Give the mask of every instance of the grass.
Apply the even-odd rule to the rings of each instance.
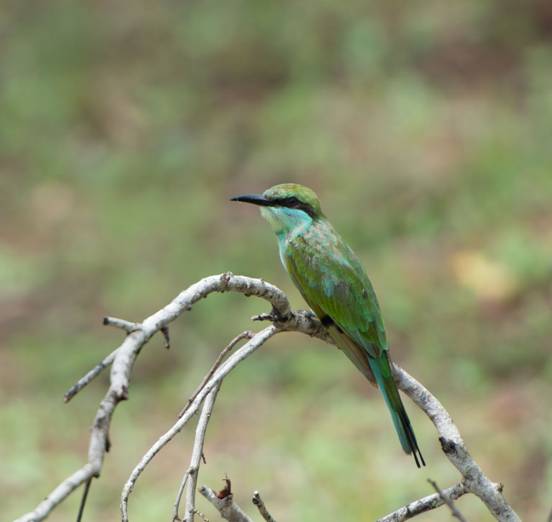
[[[46,6],[7,1],[0,16],[3,74],[0,85],[0,219],[0,457],[5,471],[0,478],[0,503],[9,519],[29,509],[85,458],[88,427],[105,386],[105,375],[67,407],[60,400],[67,387],[120,341],[120,335],[99,325],[105,313],[139,321],[200,277],[229,270],[270,280],[288,292],[296,308],[305,306],[279,265],[274,237],[253,209],[231,205],[229,195],[259,191],[277,182],[298,181],[317,189],[327,215],[361,256],[378,292],[394,356],[436,393],[455,417],[469,448],[493,480],[505,482],[507,497],[526,520],[542,520],[548,512],[552,477],[549,402],[552,365],[549,359],[552,237],[551,116],[551,46],[547,7],[536,1],[506,8],[497,2],[465,2],[457,7],[436,2],[391,6],[386,3],[275,3],[242,0],[191,2],[181,5],[123,1],[114,6],[55,1]],[[395,440],[382,402],[341,355],[313,340],[289,334],[271,342],[226,382],[209,431],[202,481],[216,488],[227,472],[243,505],[252,491],[259,488],[275,516],[283,520],[370,520],[430,491],[427,475],[445,488],[459,478],[442,457],[430,423],[410,406],[419,441],[430,465],[424,474],[416,471]],[[94,483],[87,511],[88,520],[117,519],[119,490],[136,460],[166,428],[220,348],[239,331],[253,326],[247,318],[266,309],[263,303],[225,294],[204,301],[173,327],[173,350],[165,352],[156,338],[140,356],[128,401],[116,412],[112,435],[114,445],[101,479]],[[151,466],[133,496],[130,516],[145,521],[167,516],[188,456],[190,435],[187,431]],[[457,505],[469,520],[490,519],[476,499],[464,498]],[[54,520],[73,520],[79,502],[75,496],[59,507]],[[443,512],[434,512],[424,520],[442,520]]]

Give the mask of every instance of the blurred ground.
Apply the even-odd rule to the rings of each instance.
[[[0,7],[0,462],[0,506],[8,520],[31,508],[85,458],[89,424],[107,383],[105,375],[65,407],[63,391],[121,340],[120,332],[103,329],[99,320],[107,313],[138,321],[202,276],[229,270],[270,280],[288,291],[296,307],[304,305],[280,267],[274,237],[255,210],[228,203],[231,194],[261,190],[277,182],[296,181],[312,186],[320,195],[327,215],[362,257],[378,291],[395,358],[434,391],[454,416],[472,453],[492,478],[505,483],[507,496],[526,521],[543,520],[552,506],[551,361],[550,355],[552,287],[552,4],[543,0],[440,2],[272,2],[261,0],[158,2],[131,1],[4,1]],[[227,472],[242,503],[258,488],[278,520],[372,520],[429,491],[428,475],[445,488],[458,478],[440,453],[431,423],[409,407],[429,467],[421,472],[401,452],[381,401],[343,356],[316,341],[290,334],[273,341],[225,382],[210,430],[200,482],[216,487]],[[113,448],[100,479],[93,486],[85,520],[117,520],[120,488],[138,458],[171,422],[221,347],[240,330],[253,327],[247,318],[266,309],[264,303],[225,294],[204,301],[172,328],[173,350],[166,352],[155,338],[138,360],[128,401],[116,411],[112,432]],[[131,501],[131,518],[145,522],[168,518],[179,478],[188,461],[189,431],[172,444],[144,475]],[[457,505],[471,522],[491,519],[475,498],[463,498]],[[73,521],[79,501],[75,495],[58,509],[51,520]],[[449,516],[441,510],[419,519],[436,522]]]

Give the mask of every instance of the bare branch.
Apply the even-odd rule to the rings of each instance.
[[[325,342],[332,343],[325,329],[312,312],[292,312],[286,295],[276,287],[262,280],[226,273],[205,278],[187,288],[166,306],[140,323],[133,323],[121,319],[107,318],[104,323],[120,328],[127,334],[121,345],[76,383],[66,394],[67,401],[111,363],[110,385],[97,411],[91,431],[88,455],[88,463],[63,481],[31,512],[21,517],[16,522],[37,522],[44,519],[55,507],[77,488],[92,478],[100,475],[105,454],[109,449],[109,431],[112,415],[117,405],[128,397],[129,380],[136,358],[145,344],[158,332],[162,332],[168,345],[167,330],[169,323],[191,308],[199,300],[215,292],[231,291],[259,297],[271,303],[272,309],[271,314],[262,314],[254,319],[271,321],[272,325],[259,332],[243,346],[224,361],[218,361],[192,398],[184,413],[177,421],[149,450],[134,469],[123,489],[121,501],[122,519],[128,520],[127,507],[128,497],[139,475],[161,448],[173,438],[199,409],[205,399],[234,367],[256,350],[273,335],[283,331],[294,331],[317,337]],[[518,522],[519,518],[502,495],[502,489],[491,482],[468,452],[457,428],[441,404],[428,390],[401,368],[395,366],[395,377],[400,388],[425,412],[437,429],[443,451],[462,476],[464,490],[478,496],[497,520],[504,522]]]
[[[211,378],[200,391],[188,409],[164,435],[160,437],[146,453],[135,467],[124,486],[121,497],[121,517],[123,522],[128,522],[128,500],[129,496],[132,491],[137,480],[146,467],[160,450],[180,431],[197,411],[199,407],[209,392],[223,380],[237,365],[261,346],[271,337],[279,331],[274,325],[265,328],[259,332],[241,348],[224,361]]]
[[[206,486],[202,486],[199,491],[218,511],[222,518],[231,522],[253,522],[238,505],[234,502],[232,493],[230,492],[225,495],[218,494]]]
[[[435,493],[412,502],[405,506],[384,517],[380,518],[377,522],[402,522],[412,518],[418,515],[429,511],[444,505],[444,499],[437,493]],[[464,483],[460,483],[444,490],[443,494],[451,500],[455,500],[459,498],[463,495],[469,492]]]
[[[116,327],[122,329],[127,333],[131,333],[135,331],[139,330],[143,327],[140,323],[136,323],[128,321],[123,319],[112,317],[107,316],[103,318],[103,325]]]
[[[46,499],[45,499],[31,512],[19,518],[14,522],[35,522],[43,519],[63,500],[82,484],[94,476],[94,468],[89,462],[81,468],[68,477],[55,488]]]
[[[252,503],[256,506],[264,520],[267,522],[276,522],[269,512],[264,503],[258,491],[255,491],[252,498]]]
[[[287,331],[293,331],[303,333],[312,337],[316,337],[325,342],[333,345],[334,343],[324,327],[312,311],[299,310],[290,313],[284,322],[279,318],[274,316],[274,313],[266,314],[259,314],[252,317],[252,321],[269,321],[276,325],[280,330]]]
[[[449,508],[453,517],[457,518],[461,522],[467,522],[465,518],[456,507],[453,501],[453,499],[442,490],[439,487],[435,481],[428,479],[428,481],[433,488],[434,488],[437,493],[439,497]]]
[[[166,349],[170,349],[171,344],[170,343],[170,335],[168,326],[162,326],[160,330],[163,336],[164,340],[164,346]]]
[[[118,348],[97,367],[86,375],[79,383],[77,391],[86,385],[108,365],[112,364],[109,388],[97,411],[91,432],[88,455],[88,463],[61,482],[35,509],[19,518],[17,522],[37,522],[44,519],[53,509],[77,488],[89,479],[100,475],[105,453],[109,448],[109,429],[112,415],[118,403],[128,397],[128,383],[136,357],[142,348],[154,334],[165,327],[184,312],[190,310],[196,302],[214,292],[234,291],[248,296],[253,295],[268,300],[281,317],[289,317],[294,320],[286,295],[275,286],[258,279],[226,273],[207,277],[188,287],[166,306],[143,321],[140,328],[132,331]],[[106,324],[118,326],[126,332],[133,323],[107,318]]]
[[[184,521],[189,522],[193,522],[195,511],[195,494],[202,457],[204,444],[208,422],[209,422],[218,392],[221,387],[219,382],[206,397],[196,429],[190,464],[186,472],[178,492],[174,507],[173,516],[173,521],[180,520],[178,514],[180,501],[184,490],[186,487],[186,504],[185,508]]]
[[[196,515],[204,522],[210,522],[208,518],[207,518],[205,514],[196,509],[195,512]]]
[[[84,491],[82,496],[80,505],[76,520],[76,522],[81,522],[83,514],[91,484],[93,480],[91,476],[86,482],[84,487]]]
[[[181,522],[179,515],[180,503],[188,480],[190,476],[190,467],[185,472],[183,476],[177,492],[177,495],[173,507],[172,522]]]
[[[502,522],[521,522],[518,516],[507,502],[501,491],[483,472],[481,468],[471,456],[467,450],[459,432],[450,415],[444,408],[438,399],[434,396],[420,383],[403,369],[394,364],[395,378],[400,389],[406,393],[426,414],[434,424],[439,434],[442,450],[453,465],[461,474],[467,490],[479,497],[496,519]]]
[[[209,394],[205,401],[197,427],[192,453],[191,462],[182,480],[179,488],[174,506],[173,517],[173,521],[180,520],[178,514],[180,501],[186,485],[188,483],[186,502],[185,516],[184,520],[193,522],[194,515],[197,511],[195,508],[195,494],[201,461],[203,457],[203,449],[207,426],[209,421],[217,394],[220,388],[220,382]],[[221,352],[208,372],[184,408],[179,415],[180,418],[196,397],[220,365],[224,358],[235,346],[240,340],[253,338],[254,333],[250,331],[244,331],[233,339],[230,342]]]
[[[188,401],[185,407],[181,411],[178,416],[180,419],[190,405],[220,365],[225,356],[233,349],[240,340],[245,339],[251,339],[254,335],[254,333],[248,330],[243,332],[230,341],[230,342],[221,352],[206,375],[201,382]]]
[[[112,364],[116,356],[118,349],[117,349],[107,356],[99,363],[92,369],[88,372],[67,391],[64,396],[64,402],[68,402],[80,391],[87,385],[96,377],[106,368]]]

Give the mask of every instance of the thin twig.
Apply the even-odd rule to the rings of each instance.
[[[31,511],[19,518],[16,522],[37,522],[42,520],[76,489],[91,477],[99,477],[105,454],[109,447],[109,429],[113,413],[117,405],[128,396],[128,383],[137,355],[153,335],[185,312],[191,309],[194,304],[214,292],[231,291],[248,295],[253,295],[266,300],[284,317],[289,316],[289,324],[292,329],[296,325],[308,323],[301,316],[292,314],[287,296],[278,288],[260,279],[238,276],[228,273],[206,277],[187,288],[163,308],[147,318],[141,324],[141,328],[130,332],[120,346],[107,358],[102,363],[112,364],[109,389],[99,406],[92,426],[88,454],[88,462],[64,480],[43,500]],[[129,327],[138,323],[120,322],[107,318],[106,324],[117,326],[128,332]],[[83,379],[83,385],[80,389],[93,379],[105,366],[98,371],[95,369]],[[321,326],[314,324],[308,334],[314,334],[314,329]]]
[[[202,486],[199,491],[217,510],[222,518],[231,522],[253,522],[238,505],[234,502],[233,495],[231,492],[225,495],[217,494],[213,490],[206,486]]]
[[[201,390],[190,406],[186,411],[166,433],[160,437],[146,453],[135,467],[131,473],[123,488],[120,505],[122,522],[128,522],[128,500],[137,480],[147,466],[159,451],[174,438],[174,437],[187,423],[194,414],[198,411],[199,407],[210,391],[216,386],[242,361],[263,345],[266,341],[279,331],[275,326],[271,325],[258,332],[254,337],[222,363],[210,379]]]
[[[460,522],[467,522],[465,518],[456,507],[452,499],[444,491],[440,489],[436,482],[431,479],[428,479],[429,484],[433,487],[441,499],[449,508],[453,517],[457,518]]]
[[[203,522],[210,522],[208,518],[207,518],[205,514],[204,514],[200,511],[196,509],[195,512],[196,515],[200,517]]]
[[[208,422],[209,422],[217,395],[220,388],[220,383],[212,389],[212,390],[206,398],[197,424],[190,464],[186,471],[183,479],[178,491],[173,510],[173,521],[180,520],[179,515],[179,506],[185,488],[186,490],[186,503],[184,515],[184,521],[189,522],[193,522],[193,518],[195,513],[195,494],[203,452],[204,443],[205,439]]]
[[[166,349],[170,349],[171,346],[170,341],[170,335],[168,326],[163,326],[160,330],[163,335],[164,339],[164,345]]]
[[[117,349],[107,356],[99,363],[92,369],[88,372],[67,391],[64,396],[64,402],[68,402],[80,391],[87,385],[96,377],[106,368],[112,364],[117,354],[118,349]]]
[[[181,522],[179,515],[179,508],[182,496],[186,486],[188,480],[190,476],[190,468],[188,468],[183,475],[178,489],[176,498],[173,507],[172,522]]]
[[[252,498],[253,503],[257,508],[259,512],[263,518],[266,522],[276,522],[275,520],[269,512],[260,495],[258,491],[255,491]]]
[[[468,491],[479,497],[494,517],[501,522],[520,522],[520,519],[506,500],[501,491],[484,473],[480,466],[469,453],[459,432],[450,415],[437,398],[433,395],[418,381],[402,368],[394,364],[394,376],[399,388],[409,396],[430,419],[436,427],[443,452],[456,469],[461,473],[464,482]]]
[[[76,520],[76,522],[81,522],[88,495],[90,488],[92,480],[92,477],[86,481],[84,490]]]
[[[138,330],[142,329],[142,324],[128,321],[123,319],[107,316],[102,319],[103,325],[116,327],[122,329],[127,333],[131,333]]]
[[[88,372],[64,394],[64,402],[68,402],[106,368],[112,364],[116,356],[118,349],[116,349]],[[119,318],[105,316],[102,321],[103,325],[116,327],[121,329],[128,334],[139,330],[143,326],[139,323],[130,322]]]
[[[193,522],[195,510],[195,495],[199,473],[203,452],[204,443],[206,434],[207,426],[212,413],[217,395],[221,385],[221,380],[207,396],[204,402],[200,418],[197,425],[190,466],[190,479],[188,482],[186,492],[186,501],[184,522]]]
[[[252,331],[248,330],[241,333],[231,340],[227,346],[222,350],[209,370],[201,382],[187,402],[183,409],[178,413],[178,418],[182,417],[182,416],[193,401],[220,365],[225,356],[233,349],[240,340],[245,339],[251,339],[254,334]]]
[[[278,288],[262,280],[227,273],[204,278],[183,291],[169,304],[140,323],[134,323],[109,317],[105,323],[122,329],[128,334],[122,344],[77,383],[75,392],[68,393],[68,400],[108,365],[112,363],[109,388],[98,408],[91,432],[87,463],[64,480],[31,512],[21,517],[16,522],[37,522],[44,519],[61,502],[77,488],[92,477],[99,477],[105,454],[109,447],[109,430],[113,413],[120,402],[128,398],[129,379],[138,354],[150,338],[194,305],[198,301],[214,292],[231,291],[263,298],[271,303],[273,311],[270,315],[273,325],[263,330],[221,364],[197,394],[184,414],[169,431],[156,442],[134,469],[125,486],[122,497],[123,520],[128,520],[126,513],[126,503],[137,478],[154,456],[189,420],[198,410],[205,397],[233,368],[275,334],[284,331],[295,331],[319,338],[331,344],[327,331],[311,312],[292,312],[286,295]],[[399,386],[424,412],[436,427],[443,452],[461,474],[467,491],[478,496],[496,519],[502,522],[519,522],[519,518],[503,496],[501,488],[492,483],[468,452],[456,426],[439,401],[422,385],[402,369],[395,367],[395,377]],[[269,319],[266,315],[260,319]]]
[[[444,505],[443,497],[436,493],[414,501],[383,517],[377,520],[377,522],[403,522],[423,513],[430,511]],[[470,492],[463,482],[448,488],[443,491],[444,495],[453,501]]]

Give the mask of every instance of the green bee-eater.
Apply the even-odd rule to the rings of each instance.
[[[233,201],[245,202],[261,206],[261,214],[271,225],[277,237],[281,262],[306,301],[318,317],[335,343],[370,381],[377,384],[383,395],[403,449],[408,454],[413,454],[417,466],[425,465],[412,427],[393,378],[388,351],[388,345],[378,302],[372,286],[357,256],[334,229],[322,212],[317,195],[310,189],[302,185],[289,183],[277,185],[267,190],[261,195],[250,194],[234,197]]]

